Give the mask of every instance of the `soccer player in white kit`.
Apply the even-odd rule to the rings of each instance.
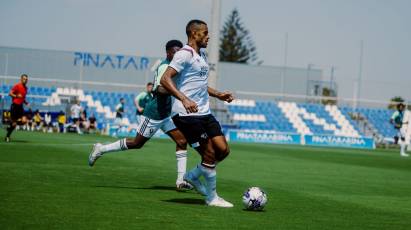
[[[72,105],[70,110],[71,112],[71,118],[73,123],[75,124],[77,133],[79,134],[83,134],[82,133],[80,129],[80,118],[82,110],[83,110],[80,104],[80,102],[78,99],[75,104]]]
[[[394,127],[397,131],[397,137],[396,135],[397,140],[400,145],[400,155],[404,157],[410,157],[408,156],[410,155],[405,152],[406,146],[410,144],[409,135],[408,136],[409,130],[408,131],[409,125],[409,120],[411,119],[411,115],[410,112],[405,109],[405,105],[403,103],[399,103],[397,106],[397,111],[394,112],[390,120],[390,121],[394,126]]]
[[[186,33],[188,37],[188,43],[176,53],[172,61],[165,72],[160,82],[162,86],[176,98],[173,105],[173,112],[176,113],[173,120],[178,129],[183,133],[190,145],[200,153],[201,157],[201,163],[196,167],[184,175],[184,180],[190,183],[199,191],[203,191],[205,186],[207,193],[206,204],[210,206],[225,207],[234,207],[231,203],[226,201],[217,195],[216,188],[216,164],[229,155],[229,148],[218,121],[214,117],[211,113],[209,102],[209,96],[215,97],[223,101],[230,102],[234,99],[230,92],[220,92],[208,86],[208,80],[209,66],[203,48],[206,48],[209,38],[207,24],[200,20],[191,20],[186,27]],[[203,185],[199,179],[203,175],[206,181],[206,186]]]

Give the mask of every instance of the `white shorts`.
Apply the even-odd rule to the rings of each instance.
[[[162,120],[156,120],[150,119],[142,115],[141,114],[137,129],[137,132],[141,135],[147,138],[151,138],[160,128],[164,133],[166,133],[172,130],[176,129],[176,127],[173,122],[170,116]]]
[[[397,136],[400,138],[405,138],[407,133],[407,128],[408,127],[405,126],[401,127],[401,128],[397,130]]]

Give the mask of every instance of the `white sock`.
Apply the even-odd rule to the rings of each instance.
[[[125,138],[109,144],[103,145],[100,147],[100,151],[103,153],[113,152],[118,151],[123,151],[128,149],[127,145],[126,144],[126,138]]]
[[[401,142],[400,145],[401,149],[400,153],[403,154],[405,154],[405,150],[406,144],[403,142]]]
[[[176,151],[177,170],[177,179],[176,183],[178,184],[183,182],[183,178],[185,173],[186,173],[187,155],[187,150],[178,150],[180,151]]]
[[[214,168],[210,168],[203,166],[205,165],[200,165],[199,167],[207,183],[206,190],[207,188],[207,200],[210,201],[217,197],[216,186],[216,169]]]

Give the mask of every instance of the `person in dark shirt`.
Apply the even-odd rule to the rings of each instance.
[[[11,121],[9,126],[7,129],[7,133],[5,139],[6,143],[11,141],[10,137],[17,125],[17,123],[21,122],[24,115],[24,109],[23,104],[29,106],[29,104],[26,100],[27,89],[28,75],[24,74],[22,74],[20,78],[20,82],[14,85],[12,89],[10,90],[9,95],[12,99],[12,103],[10,109],[11,117]]]

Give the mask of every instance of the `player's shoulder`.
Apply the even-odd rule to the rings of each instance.
[[[168,66],[170,63],[171,62],[166,59],[164,60],[158,65],[157,69],[165,68],[168,67]]]
[[[139,93],[137,97],[140,97],[138,96],[142,97],[146,96],[147,92],[143,91]]]
[[[12,89],[16,90],[14,89],[18,89],[22,88],[22,84],[20,82],[15,84],[14,84],[12,88]]]
[[[183,46],[179,51],[177,51],[175,55],[177,55],[183,57],[192,58],[194,56],[194,52],[193,48],[187,45]]]

